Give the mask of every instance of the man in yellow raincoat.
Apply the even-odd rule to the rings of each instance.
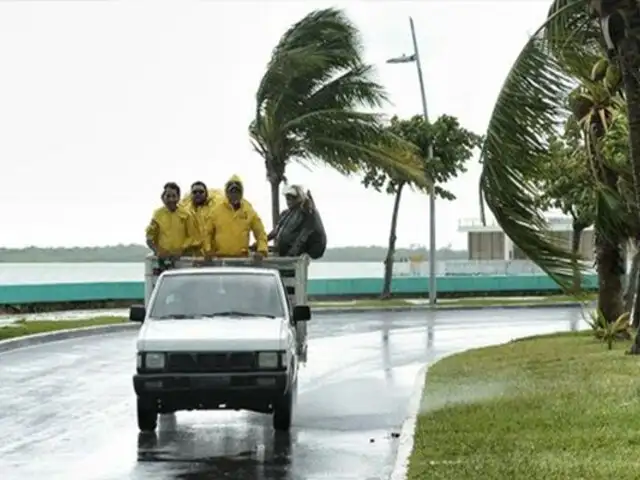
[[[195,223],[196,233],[191,242],[191,248],[184,254],[195,256],[203,256],[206,254],[205,247],[207,243],[207,231],[214,206],[223,200],[222,194],[216,197],[212,196],[205,183],[201,181],[196,181],[191,186],[191,192],[179,204],[180,207],[188,211],[192,216]]]
[[[209,242],[206,248],[210,255],[218,257],[245,257],[249,255],[250,231],[256,240],[256,258],[261,258],[267,255],[268,251],[267,236],[263,223],[259,216],[250,203],[243,198],[244,189],[242,181],[238,176],[234,174],[225,185],[225,196],[224,200],[215,205],[212,212],[207,235]]]
[[[168,182],[164,186],[161,198],[164,205],[154,211],[150,222],[146,229],[146,243],[157,257],[173,257],[182,255],[186,249],[192,248],[197,238],[197,230],[193,215],[187,210],[178,206],[178,202],[180,198],[180,188],[175,182]]]
[[[224,199],[224,192],[220,189],[207,189],[207,199],[211,199],[214,204]],[[193,192],[188,192],[181,200],[179,203],[179,206],[186,207],[192,202],[193,198]],[[193,182],[192,189],[194,185],[198,184],[205,185],[201,182]]]

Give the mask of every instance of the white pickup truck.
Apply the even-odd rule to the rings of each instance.
[[[209,260],[206,265],[195,266],[192,259],[182,259],[161,273],[151,265],[147,269],[147,285],[145,305],[133,305],[130,310],[130,321],[143,322],[137,339],[137,371],[133,378],[134,389],[137,396],[137,416],[139,429],[144,432],[156,430],[158,414],[186,410],[212,410],[223,409],[248,410],[273,415],[273,427],[277,430],[289,430],[296,396],[298,370],[301,354],[306,355],[306,323],[312,315],[306,303],[306,277],[308,258],[284,259],[264,259],[258,266],[245,259]],[[281,271],[292,268],[294,275],[286,277]],[[288,288],[287,283],[295,284],[297,279],[299,288]],[[299,281],[302,274],[305,283]]]

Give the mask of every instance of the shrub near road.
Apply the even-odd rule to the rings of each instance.
[[[408,479],[413,480],[434,479],[519,479],[563,480],[574,479],[636,479],[640,477],[636,462],[640,439],[640,395],[637,357],[622,355],[630,342],[615,343],[612,351],[589,332],[536,337],[499,346],[470,351],[444,359],[433,366],[428,373],[422,413],[418,418],[414,450],[411,456]]]

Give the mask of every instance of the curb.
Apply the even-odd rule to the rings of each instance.
[[[462,311],[485,310],[503,310],[526,309],[542,309],[565,308],[576,308],[584,305],[579,302],[562,302],[564,303],[542,304],[482,305],[451,305],[437,306],[435,311]],[[344,308],[318,307],[312,308],[313,314],[323,315],[334,314],[367,313],[379,313],[390,312],[395,313],[425,311],[431,311],[430,306],[400,306],[387,308],[373,307],[358,307]]]
[[[139,328],[140,324],[136,323],[124,323],[120,324],[114,324],[61,330],[36,334],[10,339],[0,341],[0,353],[37,345],[63,340],[78,338],[96,335],[103,335],[131,330]]]
[[[427,364],[420,369],[416,377],[415,383],[410,397],[408,409],[408,415],[402,426],[398,443],[395,462],[388,480],[405,480],[407,475],[409,459],[413,450],[415,430],[422,400],[426,379],[426,375],[429,365]]]

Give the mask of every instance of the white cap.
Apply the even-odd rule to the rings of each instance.
[[[283,195],[289,195],[298,196],[298,192],[295,187],[296,186],[291,185],[287,185],[283,190]]]

